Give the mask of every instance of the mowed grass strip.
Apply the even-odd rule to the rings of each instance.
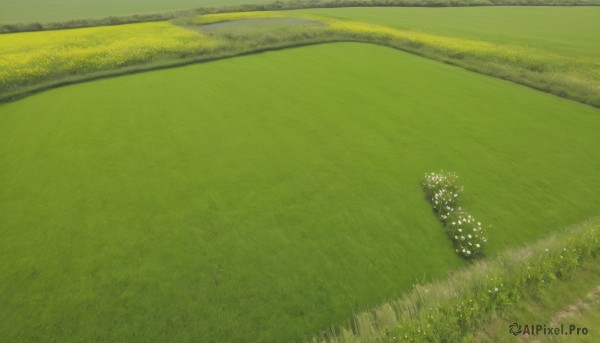
[[[444,277],[462,264],[422,195],[420,183],[425,170],[454,169],[469,192],[463,204],[491,225],[487,255],[494,255],[506,247],[522,245],[566,225],[599,214],[600,111],[533,90],[387,48],[355,43],[340,43],[287,50],[105,80],[56,89],[0,107],[0,330],[7,341],[258,341],[299,341],[328,326],[342,324],[353,314],[401,294],[415,282]]]
[[[253,19],[263,19],[282,18],[293,17],[292,12],[280,11],[250,11],[246,12],[242,12],[224,13],[214,14],[200,15],[196,17],[191,19],[190,23],[196,25],[202,25],[225,22],[234,21]]]

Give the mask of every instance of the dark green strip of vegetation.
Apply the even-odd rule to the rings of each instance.
[[[101,26],[157,21],[165,21],[177,18],[207,14],[254,11],[291,10],[297,9],[320,8],[359,7],[450,7],[473,6],[600,6],[600,0],[295,0],[291,1],[277,1],[265,4],[246,4],[211,7],[201,7],[194,9],[179,11],[173,11],[160,13],[123,16],[113,16],[96,19],[83,19],[60,22],[41,23],[37,22],[6,24],[0,24],[0,33],[8,33],[66,29]]]
[[[425,285],[416,285],[413,290],[400,299],[385,304],[375,309],[356,316],[352,324],[347,327],[330,330],[313,339],[313,341],[332,342],[398,341],[409,342],[461,342],[468,337],[472,337],[475,331],[501,314],[525,297],[536,293],[558,282],[573,280],[573,275],[584,268],[592,268],[599,272],[598,257],[600,253],[600,219],[596,218],[580,225],[553,235],[525,248],[507,252],[494,259],[477,263],[465,270],[454,273],[446,281]]]

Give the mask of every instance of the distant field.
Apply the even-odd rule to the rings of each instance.
[[[600,7],[578,8],[522,7],[494,7],[478,8],[465,7],[461,8],[351,8],[229,13],[180,18],[171,23],[144,23],[93,28],[4,34],[0,35],[0,46],[4,47],[4,54],[0,60],[0,99],[4,100],[25,95],[29,92],[68,82],[74,82],[95,77],[179,64],[305,44],[335,41],[356,41],[384,45],[525,85],[600,108],[600,53],[595,37],[600,36],[600,24],[596,19],[600,14]]]
[[[519,246],[556,229],[598,214],[600,203],[600,110],[541,92],[384,47],[352,43],[340,43],[286,50],[92,82],[49,91],[0,106],[0,305],[0,330],[7,341],[185,341],[294,341],[349,318],[351,314],[403,293],[416,280],[442,277],[462,265],[424,198],[420,185],[424,172],[442,169],[457,171],[465,188],[464,203],[481,222],[492,224],[487,251],[490,256],[505,248]]]
[[[383,25],[404,30],[412,30],[446,36],[494,42],[498,44],[510,44],[567,54],[581,54],[593,56],[596,61],[600,61],[600,46],[599,42],[600,32],[600,7],[524,7],[473,7],[451,8],[352,8],[316,9],[293,11],[300,14],[317,14],[335,18],[347,19]]]
[[[77,19],[93,18],[113,16],[181,10],[198,7],[253,3],[261,3],[272,2],[267,0],[84,0],[0,0],[0,23],[63,21]]]
[[[0,95],[23,83],[43,83],[57,76],[67,79],[100,71],[113,70],[126,66],[147,63],[155,60],[176,58],[209,52],[218,46],[218,42],[209,39],[196,31],[183,28],[167,22],[150,22],[122,25],[96,27],[68,30],[56,30],[40,32],[29,32],[0,35],[0,45],[3,49],[0,58]]]

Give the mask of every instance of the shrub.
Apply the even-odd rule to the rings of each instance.
[[[483,247],[486,242],[484,227],[475,218],[459,205],[460,197],[463,191],[463,187],[458,184],[458,177],[454,172],[443,172],[437,173],[432,172],[426,174],[423,186],[427,200],[431,203],[434,212],[438,217],[445,228],[449,237],[453,242],[457,253],[462,256],[468,258],[476,257],[481,255]]]

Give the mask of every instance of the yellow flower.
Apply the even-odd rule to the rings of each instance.
[[[207,37],[199,32],[176,26],[167,22],[157,22],[77,29],[7,34],[0,35],[0,91],[53,78],[58,78],[70,75],[114,69],[118,67],[148,62],[170,56],[191,55],[209,51],[218,46],[219,42]]]

